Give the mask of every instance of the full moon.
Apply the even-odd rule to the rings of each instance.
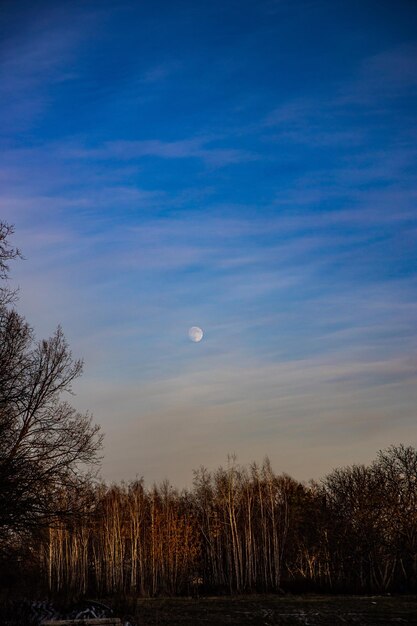
[[[203,336],[203,331],[200,327],[194,326],[189,329],[188,334],[189,337],[191,341],[195,342],[199,342],[202,340]]]

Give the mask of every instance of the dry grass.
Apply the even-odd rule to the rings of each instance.
[[[377,596],[292,596],[257,595],[238,597],[216,597],[195,599],[179,598],[151,599],[139,599],[130,608],[137,626],[221,626],[233,624],[259,626],[297,625],[310,626],[336,626],[345,624],[372,625],[417,624],[417,597],[405,596],[385,597]]]

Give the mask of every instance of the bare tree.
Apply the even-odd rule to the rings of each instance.
[[[40,569],[53,590],[98,590],[102,593],[129,593],[145,595],[191,593],[203,585],[205,591],[230,592],[279,591],[281,587],[297,590],[374,591],[403,590],[414,591],[416,587],[417,537],[416,491],[417,453],[416,449],[397,446],[381,452],[370,466],[358,465],[334,470],[320,483],[302,484],[285,475],[276,475],[268,461],[245,468],[233,462],[211,474],[204,467],[195,472],[193,491],[180,492],[166,482],[146,489],[141,481],[125,485],[102,486],[90,497],[96,507],[89,519],[67,519],[50,531],[45,542],[44,560]]]
[[[22,256],[19,249],[11,246],[9,239],[14,233],[14,227],[4,222],[0,221],[0,302],[0,306],[5,306],[13,301],[17,292],[11,289],[7,282],[9,271],[9,262],[16,258],[22,258]]]
[[[48,524],[55,518],[75,512],[80,508],[82,489],[88,482],[97,463],[101,440],[98,426],[92,424],[91,416],[78,413],[70,404],[62,399],[63,392],[71,392],[71,384],[82,372],[82,361],[73,359],[60,326],[49,339],[37,342],[32,330],[24,318],[13,307],[10,290],[7,286],[2,289],[0,300],[0,538],[4,541],[18,533],[35,529]],[[8,278],[8,261],[19,256],[19,252],[11,247],[7,238],[14,230],[10,227],[0,223],[0,275],[2,284]]]

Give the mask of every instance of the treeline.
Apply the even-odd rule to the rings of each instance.
[[[142,481],[108,487],[101,485],[91,492],[91,509],[81,521],[60,523],[50,528],[38,547],[43,575],[52,591],[94,592],[98,594],[129,593],[144,595],[210,593],[276,592],[281,590],[351,592],[417,591],[417,449],[400,445],[381,452],[372,464],[336,469],[320,483],[302,484],[285,475],[276,475],[267,460],[261,466],[239,467],[234,461],[212,473],[202,468],[196,472],[192,490],[179,491],[167,483],[146,490]]]

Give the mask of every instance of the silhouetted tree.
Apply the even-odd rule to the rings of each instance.
[[[48,525],[57,518],[77,512],[82,506],[82,494],[91,477],[92,469],[97,462],[101,441],[98,426],[93,425],[90,416],[80,414],[69,404],[62,400],[62,394],[71,390],[71,384],[82,372],[82,361],[73,359],[60,326],[49,339],[37,342],[32,330],[24,318],[13,307],[13,293],[5,283],[8,277],[8,261],[19,256],[19,252],[11,247],[7,237],[14,232],[10,225],[0,224],[0,276],[2,285],[0,299],[0,546],[16,542],[16,537]]]

